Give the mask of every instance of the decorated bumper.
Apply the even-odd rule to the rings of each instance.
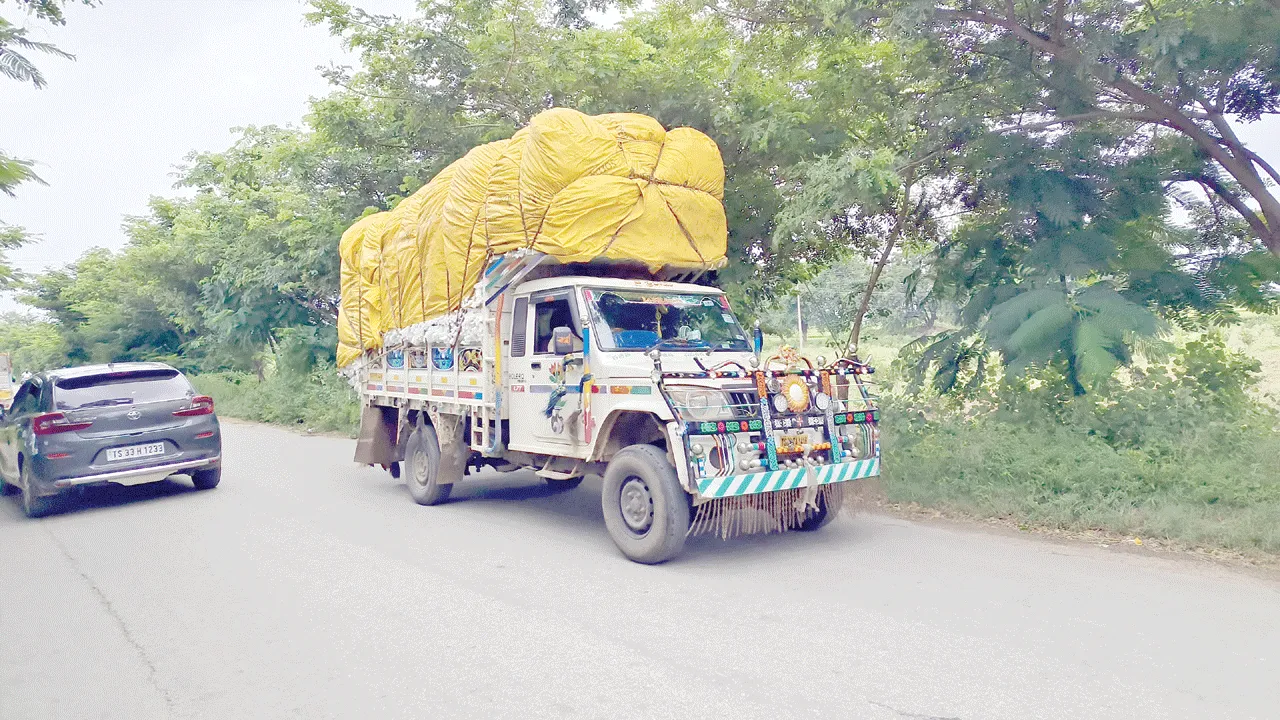
[[[718,498],[747,495],[793,489],[813,485],[823,485],[850,481],[880,475],[880,458],[874,457],[866,459],[808,468],[795,468],[720,477],[701,478],[697,480],[699,495],[709,498]],[[806,476],[812,472],[812,480],[807,481]]]

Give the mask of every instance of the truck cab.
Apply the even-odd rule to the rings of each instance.
[[[572,277],[540,279],[523,284],[512,293],[510,314],[504,316],[506,361],[505,382],[509,394],[508,417],[520,420],[511,424],[509,449],[542,454],[552,447],[564,456],[585,460],[607,460],[609,453],[601,441],[600,428],[616,423],[619,412],[648,413],[663,424],[674,420],[673,408],[658,391],[653,354],[658,353],[663,370],[695,373],[706,367],[730,362],[745,366],[754,360],[751,343],[732,312],[723,292],[714,287],[683,283]]]

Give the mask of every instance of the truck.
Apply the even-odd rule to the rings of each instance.
[[[355,450],[356,463],[381,466],[405,482],[415,502],[440,505],[469,473],[528,469],[555,488],[575,488],[588,475],[600,476],[603,524],[623,556],[640,563],[662,563],[680,554],[689,536],[819,530],[837,517],[850,482],[880,474],[879,411],[870,381],[874,369],[854,356],[811,360],[787,347],[765,356],[759,325],[747,333],[714,277],[727,258],[723,163],[712,139],[693,129],[666,130],[652,118],[628,114],[593,116],[559,108],[543,113],[509,139],[476,147],[394,208],[359,219],[343,235],[338,361],[361,400],[361,423]]]
[[[10,353],[0,353],[0,407],[7,411],[12,402],[15,390],[15,382],[12,371],[12,365]]]
[[[562,266],[537,253],[520,252],[493,261],[465,307],[414,338],[398,338],[352,375],[363,407],[356,462],[387,467],[404,480],[414,500],[423,505],[441,504],[469,471],[529,469],[555,487],[575,488],[587,474],[602,476],[601,506],[608,534],[627,559],[656,564],[678,555],[689,535],[817,530],[833,520],[843,502],[845,483],[880,474],[879,413],[868,380],[874,368],[854,358],[814,363],[789,350],[764,358],[758,326],[748,337],[723,291],[715,286],[675,280],[610,277],[608,264]]]

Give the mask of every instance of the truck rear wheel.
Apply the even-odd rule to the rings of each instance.
[[[435,505],[447,499],[452,489],[452,479],[448,482],[442,482],[440,445],[435,428],[429,425],[420,425],[415,428],[406,442],[404,467],[406,484],[413,499],[420,505]]]
[[[635,445],[620,450],[608,464],[603,478],[602,495],[602,509],[607,529],[618,548],[630,559],[638,563],[657,564],[673,558],[682,551],[690,527],[691,515],[687,494],[681,486],[674,467],[669,463],[664,450],[648,445]]]

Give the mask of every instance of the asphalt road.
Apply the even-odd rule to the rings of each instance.
[[[351,464],[352,441],[227,422],[224,480],[217,490],[195,493],[185,481],[93,492],[77,510],[39,521],[26,521],[12,497],[0,503],[0,718],[442,718],[446,717],[723,718],[1274,718],[1280,715],[1280,582],[1209,565],[865,515],[841,518],[820,533],[733,540],[698,539],[674,562],[651,568],[624,561],[605,534],[595,480],[555,495],[530,474],[484,475],[454,489],[457,502],[420,508],[388,474]]]

